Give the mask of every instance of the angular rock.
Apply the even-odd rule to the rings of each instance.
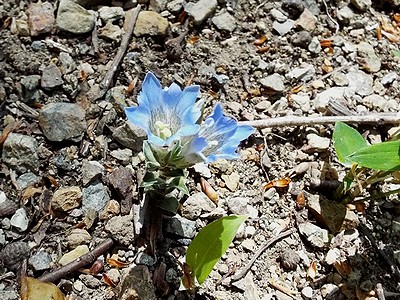
[[[182,216],[186,218],[191,220],[195,220],[200,217],[201,214],[205,213],[209,213],[214,210],[216,206],[204,193],[200,192],[192,195],[188,197],[188,199],[184,202],[181,210]]]
[[[337,14],[338,21],[343,25],[347,25],[351,22],[350,21],[354,19],[354,13],[350,7],[348,6],[343,6],[342,8],[338,9]]]
[[[79,207],[80,204],[82,199],[82,193],[79,187],[75,186],[71,186],[73,187],[68,187],[60,188],[55,192],[51,201],[51,204],[53,209],[66,212],[78,207]]]
[[[17,180],[17,182],[21,190],[25,190],[28,186],[31,186],[37,184],[42,179],[33,173],[29,172],[21,175]]]
[[[317,20],[316,16],[314,16],[306,7],[302,13],[299,18],[299,19],[296,20],[295,26],[296,26],[302,29],[310,32],[314,30],[316,26]]]
[[[166,222],[165,231],[172,234],[185,238],[191,239],[195,236],[196,232],[196,222],[194,221],[189,220],[178,215],[166,220]]]
[[[136,152],[140,152],[142,149],[144,140],[147,139],[147,135],[144,130],[127,122],[121,126],[116,128],[113,133],[113,138],[119,143],[123,146],[131,149]]]
[[[104,166],[102,165],[97,161],[90,161],[84,160],[82,163],[82,169],[81,167],[82,175],[82,182],[84,186],[85,186],[92,181],[96,179],[101,178],[105,170]]]
[[[212,18],[212,22],[217,28],[218,29],[222,31],[226,31],[231,32],[235,30],[236,26],[236,21],[234,17],[230,14],[228,12],[224,12],[215,16]]]
[[[287,20],[287,16],[284,14],[279,10],[275,8],[274,8],[269,11],[271,12],[269,12],[273,20],[275,20],[281,23],[285,22]]]
[[[89,249],[87,245],[81,245],[79,246],[78,246],[73,250],[64,254],[59,261],[59,264],[63,266],[66,265],[71,262],[85,254],[89,252]]]
[[[25,102],[29,102],[39,97],[38,90],[39,85],[41,77],[42,76],[36,75],[30,75],[26,76],[23,76],[21,79],[22,90],[23,96],[23,101]]]
[[[331,139],[325,137],[321,137],[314,133],[311,133],[307,135],[307,144],[302,147],[302,151],[306,152],[307,153],[323,152],[325,151],[329,148]]]
[[[88,186],[83,188],[82,193],[82,210],[86,213],[90,208],[97,212],[99,212],[103,209],[110,199],[107,187],[100,182],[96,181]]]
[[[260,83],[264,88],[272,90],[278,92],[282,92],[285,90],[284,83],[284,77],[278,74],[272,74],[259,80]]]
[[[123,30],[118,26],[111,23],[111,22],[107,22],[106,25],[98,30],[98,36],[103,39],[112,42],[118,42],[120,41],[123,34]]]
[[[213,14],[216,9],[218,5],[218,4],[217,0],[200,0],[196,3],[187,3],[184,8],[188,15],[193,18],[195,25],[199,25],[205,21],[211,14]]]
[[[310,42],[308,46],[308,50],[312,53],[315,54],[319,54],[321,52],[322,48],[318,39],[318,37],[313,37]]]
[[[150,7],[151,7],[153,11],[160,12],[161,12],[166,9],[167,3],[170,1],[166,0],[150,0]]]
[[[373,79],[372,75],[367,74],[364,72],[360,70],[349,70],[347,74],[346,73],[346,77],[349,83],[349,89],[353,90],[355,93],[361,96],[367,96],[373,93]]]
[[[100,212],[99,217],[100,220],[108,220],[113,217],[119,214],[120,212],[120,204],[115,200],[110,200],[106,205],[102,211]]]
[[[44,33],[48,33],[52,32],[55,21],[54,14],[54,8],[50,2],[46,2],[38,1],[37,3],[33,2],[29,3],[28,9],[30,33],[33,36],[37,36]]]
[[[357,45],[357,53],[361,58],[362,59],[358,62],[361,63],[363,68],[365,68],[368,72],[373,73],[374,73],[378,72],[381,68],[381,61],[377,55],[375,53],[373,46],[366,42],[362,42]]]
[[[295,46],[301,47],[303,48],[307,48],[310,43],[312,39],[312,37],[310,33],[308,31],[302,30],[302,31],[295,33],[291,38],[291,43]]]
[[[128,215],[126,216],[116,216],[110,219],[107,223],[105,227],[105,230],[111,234],[113,238],[117,241],[122,245],[129,246],[133,241],[135,236],[134,235],[134,227],[132,219],[132,217]]]
[[[346,87],[333,87],[328,89],[327,89],[317,95],[314,101],[314,106],[317,111],[324,113],[327,111],[327,108],[329,101],[333,101],[338,100],[345,99],[345,95],[351,95],[355,92],[351,90]]]
[[[52,257],[51,256],[48,252],[41,250],[39,252],[31,256],[28,261],[29,265],[31,265],[35,271],[41,271],[45,270],[50,269],[52,261]]]
[[[388,105],[388,100],[381,96],[376,94],[372,94],[363,98],[362,103],[362,104],[368,108],[373,109],[375,109],[379,111],[385,111]]]
[[[282,9],[286,11],[292,19],[297,19],[301,14],[304,10],[305,7],[303,1],[301,0],[283,0],[281,5]]]
[[[328,231],[317,226],[309,222],[305,222],[298,225],[299,230],[301,234],[305,236],[308,241],[310,242],[310,244],[318,248],[324,248],[327,244],[329,242]]]
[[[41,79],[41,87],[47,90],[50,90],[61,86],[63,83],[62,75],[60,70],[55,64],[51,63],[43,69],[43,71]]]
[[[58,29],[76,34],[83,34],[91,31],[95,24],[95,16],[93,15],[80,5],[76,3],[72,0],[61,0],[58,9],[56,20],[56,25]]]
[[[384,85],[388,85],[392,83],[399,78],[399,77],[396,72],[393,71],[388,73],[382,77],[381,82]]]
[[[171,12],[173,14],[177,14],[183,9],[183,5],[187,2],[184,0],[171,0],[173,1],[168,1],[167,6],[167,10]]]
[[[221,175],[221,177],[224,181],[228,189],[233,192],[238,188],[240,180],[240,175],[237,173],[236,172],[232,172],[232,173],[228,175],[226,174]]]
[[[274,21],[272,26],[275,31],[280,35],[283,36],[287,34],[294,26],[295,25],[295,21],[291,19],[287,19],[285,22],[281,23],[277,21]]]
[[[141,36],[145,35],[156,36],[165,36],[169,25],[168,20],[157,13],[152,11],[141,11],[138,16],[135,26],[134,31],[135,36]]]
[[[52,141],[57,141],[70,140],[76,142],[81,140],[86,129],[85,111],[77,104],[69,103],[50,103],[41,109],[39,117],[39,124],[46,138]]]
[[[22,208],[17,209],[17,210],[11,218],[10,223],[12,227],[16,228],[19,232],[23,232],[27,230],[29,224],[29,220],[25,208],[22,207]]]
[[[28,170],[37,171],[39,166],[38,147],[36,139],[30,136],[14,133],[10,133],[5,141],[3,145],[2,158],[3,162],[7,164],[10,167],[21,173],[25,172]]]
[[[132,206],[132,201],[133,181],[133,177],[130,170],[124,167],[121,167],[114,170],[107,178],[112,187],[118,194],[121,200],[121,211],[123,215],[128,214]]]
[[[30,249],[28,243],[20,241],[16,241],[18,242],[13,242],[6,244],[4,248],[0,251],[0,263],[9,269],[14,271],[18,269],[22,260],[28,257]]]
[[[109,22],[111,22],[112,23],[116,21],[124,18],[125,13],[122,7],[113,7],[103,6],[98,10],[99,16],[104,25],[105,24]]]
[[[307,82],[313,79],[313,77],[315,74],[315,69],[313,65],[309,64],[304,64],[299,67],[297,67],[292,70],[286,75],[289,80],[294,79],[299,80],[300,78],[303,82]]]
[[[91,236],[86,230],[78,228],[73,228],[75,229],[72,229],[68,236],[66,238],[67,243],[69,248],[72,249],[73,249],[80,245],[89,243],[92,237]]]
[[[118,149],[110,152],[110,155],[114,158],[121,162],[121,164],[126,165],[130,163],[132,159],[132,150],[128,149]]]
[[[64,52],[60,52],[59,56],[59,60],[61,63],[61,67],[60,69],[63,74],[68,74],[76,70],[77,65],[76,64],[73,58],[68,53]]]
[[[362,12],[365,12],[372,4],[371,0],[351,0],[350,3],[354,5],[356,8]]]

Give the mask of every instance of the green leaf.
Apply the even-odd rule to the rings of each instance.
[[[367,147],[367,144],[365,140],[359,132],[353,128],[342,122],[336,122],[333,135],[334,145],[339,161],[344,164],[350,166],[354,161],[348,158],[352,154],[359,150]]]
[[[366,148],[360,149],[348,157],[354,162],[361,166],[375,170],[388,171],[400,170],[400,141],[389,141],[369,146]]]
[[[219,219],[203,227],[189,246],[186,255],[186,262],[192,271],[194,277],[196,277],[199,283],[202,284],[212,270],[214,266],[226,251],[233,239],[239,227],[247,218],[247,216],[240,215],[238,216],[234,215],[232,216],[227,216]]]
[[[394,56],[399,57],[400,57],[400,51],[395,51],[393,52]]]
[[[167,183],[170,188],[175,188],[177,189],[186,195],[189,195],[189,191],[186,185],[186,178],[182,176],[178,176],[180,177],[175,177]]]

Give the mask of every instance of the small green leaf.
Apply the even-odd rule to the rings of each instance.
[[[368,146],[365,140],[359,132],[353,128],[342,122],[336,122],[333,135],[334,145],[339,161],[346,165],[350,166],[354,161],[348,158],[350,155],[359,150]]]
[[[354,162],[361,166],[375,170],[389,171],[400,170],[400,141],[390,141],[376,144],[359,150],[348,157]]]
[[[186,195],[189,195],[189,191],[186,185],[186,178],[182,176],[178,177],[175,177],[167,183],[170,188],[175,188],[177,189]]]
[[[192,271],[194,277],[196,277],[199,283],[202,284],[212,270],[214,266],[226,251],[233,239],[239,227],[247,218],[247,216],[240,215],[238,216],[234,215],[232,216],[227,216],[219,219],[203,227],[188,247],[186,255],[186,262]]]

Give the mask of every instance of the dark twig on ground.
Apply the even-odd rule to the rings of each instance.
[[[256,128],[261,129],[271,127],[296,126],[323,125],[328,124],[332,124],[338,121],[349,123],[358,124],[367,124],[376,125],[391,124],[398,125],[400,122],[400,114],[375,113],[375,114],[360,116],[314,116],[305,117],[289,116],[274,118],[257,120],[249,121],[244,121],[238,122],[242,125],[250,125]]]
[[[131,10],[126,13],[126,19],[124,25],[125,34],[122,39],[121,44],[111,66],[107,72],[102,82],[101,87],[102,88],[100,93],[99,98],[103,97],[111,85],[112,81],[117,70],[129,44],[130,39],[132,35],[137,18],[141,8],[140,4],[137,7]]]
[[[106,240],[91,251],[87,253],[76,259],[70,263],[52,272],[43,275],[38,279],[42,281],[51,282],[55,282],[65,277],[71,273],[93,262],[100,256],[106,252],[114,243],[112,239],[108,238]]]
[[[270,239],[263,245],[261,247],[254,255],[247,265],[243,268],[241,272],[231,277],[232,282],[233,281],[237,281],[241,279],[246,276],[247,273],[251,268],[254,263],[263,252],[269,247],[276,242],[290,235],[296,231],[296,229],[295,228],[291,228]]]

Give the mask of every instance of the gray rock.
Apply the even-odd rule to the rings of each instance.
[[[271,12],[269,12],[272,18],[273,19],[281,23],[285,22],[287,20],[287,16],[284,14],[279,10],[275,8],[274,8],[269,11]]]
[[[43,71],[41,79],[41,87],[47,90],[50,90],[61,86],[63,83],[62,75],[60,70],[55,64],[51,63],[43,69]]]
[[[141,11],[138,17],[135,25],[134,32],[135,36],[151,35],[152,36],[166,36],[168,28],[169,25],[168,20],[156,12],[150,11]]]
[[[29,102],[33,100],[35,100],[39,97],[38,90],[39,85],[41,77],[40,75],[27,75],[29,76],[24,76],[21,78],[21,82],[23,98],[22,100],[25,102]]]
[[[198,192],[188,197],[188,198],[184,203],[181,210],[182,216],[188,219],[192,220],[196,220],[201,214],[205,213],[209,213],[214,210],[216,206],[204,193],[200,192]]]
[[[105,227],[105,230],[111,234],[113,238],[117,241],[122,245],[129,246],[134,240],[134,227],[132,219],[132,216],[128,215],[124,216],[116,216],[110,219],[107,223]]]
[[[316,28],[317,19],[306,7],[303,12],[300,16],[296,21],[295,26],[301,29],[311,32]]]
[[[82,201],[82,210],[85,212],[91,209],[95,210],[96,212],[100,212],[106,205],[110,198],[109,193],[107,187],[100,182],[96,181],[88,186],[83,188],[82,193],[83,194]]]
[[[168,1],[167,6],[168,12],[169,10],[172,14],[176,14],[180,12],[183,8],[184,4],[186,1],[187,0],[171,0],[173,1]]]
[[[110,152],[110,155],[118,160],[124,165],[125,165],[129,164],[132,159],[132,150],[128,149],[117,149],[119,150],[114,150]]]
[[[166,0],[150,0],[150,6],[153,11],[160,12],[164,10],[165,10],[166,7],[168,2],[170,1]]]
[[[339,100],[344,99],[345,95],[349,95],[354,94],[354,92],[345,87],[332,87],[318,94],[315,99],[314,104],[315,109],[320,112],[325,113],[327,109],[328,104],[330,100],[334,101],[335,100]]]
[[[246,214],[248,213],[247,206],[248,208],[249,199],[244,197],[234,197],[226,201],[226,203],[230,212],[234,214]]]
[[[307,112],[311,110],[310,96],[306,94],[298,93],[300,94],[295,94],[291,95],[292,100],[295,108],[297,105],[303,112]]]
[[[363,12],[365,12],[372,4],[371,0],[351,0],[350,2],[359,10]]]
[[[20,241],[15,241],[17,242],[12,242],[5,245],[5,246],[0,252],[0,263],[1,263],[6,267],[14,271],[18,269],[20,265],[20,262],[27,257],[28,257],[30,249],[28,243]]]
[[[128,148],[136,152],[140,152],[143,146],[143,142],[147,137],[146,132],[142,129],[127,122],[125,124],[115,129],[112,136],[115,140],[123,146]]]
[[[354,14],[352,10],[349,6],[343,6],[343,7],[337,10],[337,17],[339,22],[343,25],[348,25],[354,18]]]
[[[303,3],[304,5],[313,15],[318,16],[319,16],[321,12],[319,8],[319,2],[318,4],[316,0],[303,0]]]
[[[77,104],[69,103],[50,103],[41,109],[39,117],[39,124],[46,138],[52,141],[57,141],[70,140],[76,142],[81,140],[86,129],[85,111]]]
[[[313,296],[313,289],[311,287],[307,286],[302,289],[301,293],[303,297],[303,298],[307,299],[311,299]]]
[[[103,6],[98,10],[99,16],[104,25],[105,24],[109,22],[111,22],[112,23],[116,21],[124,18],[125,14],[125,13],[122,7],[113,7]]]
[[[274,21],[272,26],[275,31],[280,35],[282,36],[287,34],[294,26],[295,25],[295,21],[291,19],[287,19],[285,22],[281,23],[277,21]]]
[[[64,52],[60,52],[59,56],[59,60],[61,63],[61,71],[64,75],[73,72],[76,68],[77,66],[73,58],[68,53]]]
[[[232,15],[227,12],[226,12],[219,14],[212,18],[212,22],[219,30],[224,31],[233,32],[236,27],[236,23],[235,19]]]
[[[118,26],[113,24],[110,22],[109,21],[106,25],[98,30],[98,36],[103,39],[112,42],[118,42],[120,41],[124,31]]]
[[[155,263],[155,259],[153,257],[146,253],[142,252],[140,252],[135,260],[136,265],[137,264],[149,266],[153,266]]]
[[[74,249],[78,246],[84,244],[88,244],[90,241],[92,237],[91,236],[86,230],[78,228],[73,228],[75,229],[72,229],[66,238],[66,239],[69,249]]]
[[[193,2],[187,3],[184,7],[185,11],[187,12],[189,16],[193,18],[194,20],[195,25],[199,25],[205,21],[211,14],[213,14],[216,9],[218,5],[218,4],[217,0],[200,0],[196,3],[191,3]]]
[[[297,19],[301,14],[304,10],[304,4],[302,0],[283,0],[281,5],[282,9],[288,12],[290,18],[295,19]]]
[[[330,139],[325,137],[321,137],[314,133],[311,133],[307,135],[307,145],[305,145],[302,149],[303,151],[308,153],[321,152],[325,151],[329,148],[330,144]]]
[[[51,256],[48,252],[42,250],[37,253],[31,256],[28,261],[29,265],[31,265],[35,271],[41,271],[45,270],[50,269],[52,261],[52,257]]]
[[[306,238],[310,243],[312,245],[318,248],[322,248],[326,246],[329,241],[328,232],[328,231],[317,226],[309,222],[305,222],[298,225],[300,233],[306,237]]]
[[[22,173],[26,172],[28,170],[37,171],[39,166],[39,160],[37,152],[38,151],[38,147],[36,139],[32,137],[20,134],[14,133],[10,133],[5,141],[3,145],[2,158],[5,163],[10,167]]]
[[[91,275],[80,274],[79,278],[84,284],[87,288],[92,289],[96,289],[102,286],[102,282],[98,279]]]
[[[366,42],[362,42],[357,45],[357,52],[360,57],[361,57],[361,61],[360,62],[365,69],[369,72],[374,73],[379,71],[381,67],[381,61],[377,55],[375,54],[373,46]]]
[[[399,76],[398,76],[396,72],[392,71],[394,72],[390,72],[383,76],[382,80],[381,78],[381,83],[384,85],[388,85],[392,83],[396,80],[397,80]]]
[[[173,217],[165,220],[166,225],[165,226],[165,231],[168,233],[174,234],[180,237],[191,239],[195,236],[196,232],[196,222],[194,221],[189,220],[178,215],[177,215]]]
[[[318,39],[318,37],[313,37],[310,42],[308,46],[308,50],[312,53],[315,54],[319,54],[321,52],[322,48]]]
[[[355,93],[361,96],[365,96],[369,95],[373,93],[373,77],[360,70],[350,70],[346,75],[347,80],[348,78],[349,85],[349,89],[353,90]]]
[[[90,161],[84,160],[82,163],[82,169],[81,167],[82,175],[82,181],[84,186],[85,186],[89,183],[95,179],[101,178],[103,174],[105,169],[103,165],[102,165],[97,161]]]
[[[379,111],[385,111],[388,105],[388,100],[387,100],[381,96],[376,94],[372,94],[363,98],[362,103],[365,106],[371,109],[376,109]]]
[[[27,188],[29,186],[31,186],[37,183],[41,180],[38,176],[31,172],[29,172],[22,174],[17,180],[17,182],[21,190],[23,190]]]
[[[301,47],[303,48],[307,48],[310,43],[312,39],[312,38],[311,34],[307,31],[303,30],[304,31],[297,32],[293,35],[291,39],[291,43],[295,46]]]
[[[282,92],[285,90],[284,83],[284,77],[278,74],[272,74],[259,80],[260,83],[264,88],[272,90],[278,92]]]
[[[338,295],[340,291],[339,287],[338,286],[334,284],[328,283],[329,284],[325,284],[321,287],[320,291],[323,298],[324,299],[333,300],[334,298],[335,300]]]
[[[307,82],[313,79],[313,77],[315,74],[315,69],[313,65],[309,64],[306,64],[299,67],[297,67],[292,70],[287,74],[287,78],[290,80],[294,79],[297,80],[301,79],[301,81],[306,82]]]
[[[16,228],[19,232],[23,232],[27,230],[29,223],[29,221],[25,208],[19,208],[11,218],[10,222],[12,227]]]
[[[95,24],[95,16],[93,15],[84,8],[72,0],[61,0],[58,9],[56,20],[56,25],[58,29],[76,34],[83,34],[91,31]]]

